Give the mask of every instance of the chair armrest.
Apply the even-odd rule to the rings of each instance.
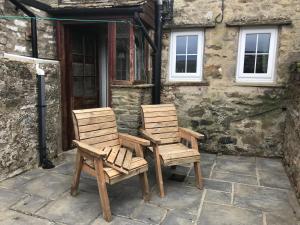
[[[161,144],[161,140],[160,140],[156,138],[152,135],[146,131],[142,129],[140,130],[143,136],[147,139],[151,141],[152,143],[160,145],[158,144]]]
[[[119,138],[122,139],[126,140],[130,142],[132,142],[136,144],[139,144],[145,146],[150,146],[150,141],[140,138],[127,134],[123,133],[119,133]]]
[[[179,127],[179,132],[184,134],[187,135],[191,136],[197,139],[204,139],[204,135],[200,133],[196,132],[186,128]]]
[[[98,158],[106,157],[106,153],[105,152],[101,152],[101,149],[96,148],[92,146],[81,142],[76,140],[73,140],[73,142],[79,149],[80,150],[89,155],[93,157]]]

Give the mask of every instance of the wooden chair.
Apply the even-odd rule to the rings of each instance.
[[[161,197],[164,197],[164,191],[161,164],[164,166],[174,166],[189,163],[194,163],[196,185],[199,189],[203,189],[203,181],[200,166],[200,155],[197,140],[205,137],[201,134],[185,128],[178,127],[178,123],[175,106],[172,104],[161,104],[159,105],[142,105],[142,110],[143,128],[141,132],[145,138],[151,141],[153,147],[148,148],[154,153],[155,168],[156,170],[156,178]],[[185,147],[187,146],[181,143],[182,139],[191,143],[191,148]]]
[[[103,213],[103,216],[106,221],[111,221],[111,210],[106,187],[106,183],[113,184],[139,174],[142,187],[144,200],[149,200],[149,188],[147,176],[148,164],[144,158],[143,151],[143,146],[151,146],[149,141],[126,134],[118,133],[114,113],[111,108],[94,108],[96,109],[73,110],[73,120],[76,140],[73,140],[77,147],[76,166],[71,192],[71,195],[75,196],[78,190],[80,175],[82,170],[87,173],[97,178],[98,187],[100,196],[100,201]]]

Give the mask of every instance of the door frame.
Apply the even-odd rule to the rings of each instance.
[[[63,151],[69,150],[72,145],[72,140],[74,136],[73,129],[68,129],[73,126],[72,115],[71,116],[72,105],[70,101],[72,88],[71,86],[72,80],[70,75],[69,77],[70,70],[67,66],[71,64],[70,54],[67,53],[67,50],[71,48],[69,40],[71,33],[71,25],[82,25],[80,26],[89,25],[94,25],[92,24],[73,22],[69,22],[57,21],[56,24],[57,53],[58,59],[60,62],[60,70],[61,74],[60,78],[61,84],[61,103],[62,133],[61,131],[62,139],[62,147]],[[108,106],[111,106],[111,80],[110,76],[109,71],[106,72],[108,73],[107,80],[107,102]],[[108,42],[108,49],[110,45],[108,40]],[[101,60],[99,55],[98,60]],[[109,62],[109,58],[108,60],[107,64]],[[99,48],[99,46],[96,47]]]

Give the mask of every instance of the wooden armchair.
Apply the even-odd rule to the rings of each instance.
[[[161,197],[164,197],[164,191],[161,164],[164,166],[172,166],[189,163],[194,163],[196,185],[199,189],[203,189],[203,181],[200,166],[200,155],[197,140],[205,137],[201,134],[185,128],[178,127],[178,123],[175,106],[172,104],[161,104],[159,105],[142,105],[143,128],[141,132],[145,138],[151,141],[152,147],[148,148],[153,152],[156,172],[156,178]],[[191,143],[191,148],[186,147],[181,141],[182,139]]]
[[[83,171],[97,178],[98,187],[100,196],[100,201],[103,213],[103,216],[106,221],[111,221],[111,210],[106,187],[106,183],[113,184],[139,174],[142,187],[144,200],[149,200],[149,188],[147,176],[148,164],[144,158],[143,150],[143,146],[151,146],[149,141],[126,134],[118,133],[114,113],[111,108],[94,108],[96,109],[73,110],[73,120],[76,140],[73,140],[77,147],[76,166],[71,192],[74,197],[77,193],[81,171]]]

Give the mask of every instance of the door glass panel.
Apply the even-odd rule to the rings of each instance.
[[[256,46],[257,38],[257,34],[247,34],[246,37],[245,49],[245,53],[256,53]]]
[[[73,92],[74,96],[78,97],[84,95],[84,82],[83,77],[73,77]]]
[[[97,95],[96,94],[96,85],[95,87],[96,82],[95,77],[85,77],[85,96],[89,97]]]

